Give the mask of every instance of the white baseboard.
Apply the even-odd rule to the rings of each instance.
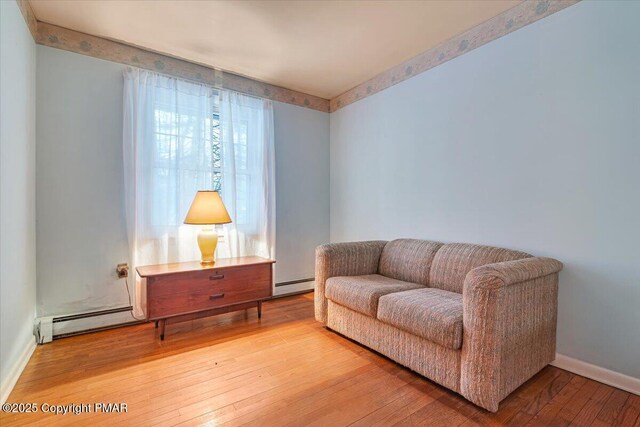
[[[636,378],[600,367],[571,357],[556,353],[556,358],[551,365],[594,380],[617,388],[640,396],[640,379]]]
[[[7,377],[0,386],[0,404],[4,404],[7,400],[10,394],[31,357],[36,348],[35,336],[29,343],[29,344],[23,351],[19,358],[9,372]]]

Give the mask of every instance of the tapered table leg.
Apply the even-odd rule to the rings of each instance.
[[[164,339],[166,323],[166,319],[161,319],[160,322],[160,338],[163,342]]]
[[[155,327],[157,330],[159,322],[157,319],[155,322]]]
[[[258,301],[257,309],[258,313],[258,318],[261,319],[262,309],[262,301]]]

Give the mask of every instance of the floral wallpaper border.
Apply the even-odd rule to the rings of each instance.
[[[273,85],[221,70],[114,41],[71,30],[42,22],[37,23],[36,43],[47,46],[124,64],[155,71],[178,77],[259,97],[321,111],[328,112],[329,100]]]
[[[28,0],[16,0],[18,6],[28,27],[31,34],[34,39],[36,38],[37,30],[37,26],[38,22]]]
[[[520,4],[437,46],[420,54],[413,58],[386,71],[330,100],[265,83],[232,73],[118,42],[86,34],[38,21],[36,19],[28,0],[16,0],[36,43],[81,54],[156,71],[182,78],[281,102],[325,112],[333,112],[419,74],[550,15],[579,2],[581,0],[525,0]]]
[[[580,0],[525,0],[520,4],[433,48],[420,54],[413,58],[386,71],[334,98],[330,100],[330,113],[335,111],[359,100],[365,98],[459,56],[563,9],[577,3]]]

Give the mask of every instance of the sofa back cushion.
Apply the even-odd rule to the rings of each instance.
[[[460,243],[444,244],[436,254],[431,265],[429,280],[429,286],[453,292],[462,293],[464,281],[468,272],[477,267],[498,262],[508,261],[531,257],[531,255],[523,252],[495,247]]]
[[[383,249],[380,259],[379,270],[379,274],[392,278],[408,282],[417,283],[426,286],[429,284],[429,273],[432,262],[437,251],[443,244],[439,242],[413,239],[399,239],[388,242]]]

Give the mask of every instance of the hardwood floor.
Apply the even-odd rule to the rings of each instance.
[[[258,320],[255,310],[234,313],[172,325],[164,342],[158,341],[153,323],[128,327],[58,340],[37,349],[7,402],[60,404],[81,403],[127,403],[127,413],[90,413],[59,415],[39,412],[34,414],[0,413],[0,424],[4,427],[16,425],[184,425],[335,426],[348,425],[363,426],[414,425],[437,426],[506,425],[549,426],[606,426],[611,425],[640,426],[640,397],[553,367],[547,367],[502,402],[499,413],[491,414],[473,405],[454,393],[345,338],[324,329],[313,318],[313,293],[269,301],[264,304],[262,320]]]

